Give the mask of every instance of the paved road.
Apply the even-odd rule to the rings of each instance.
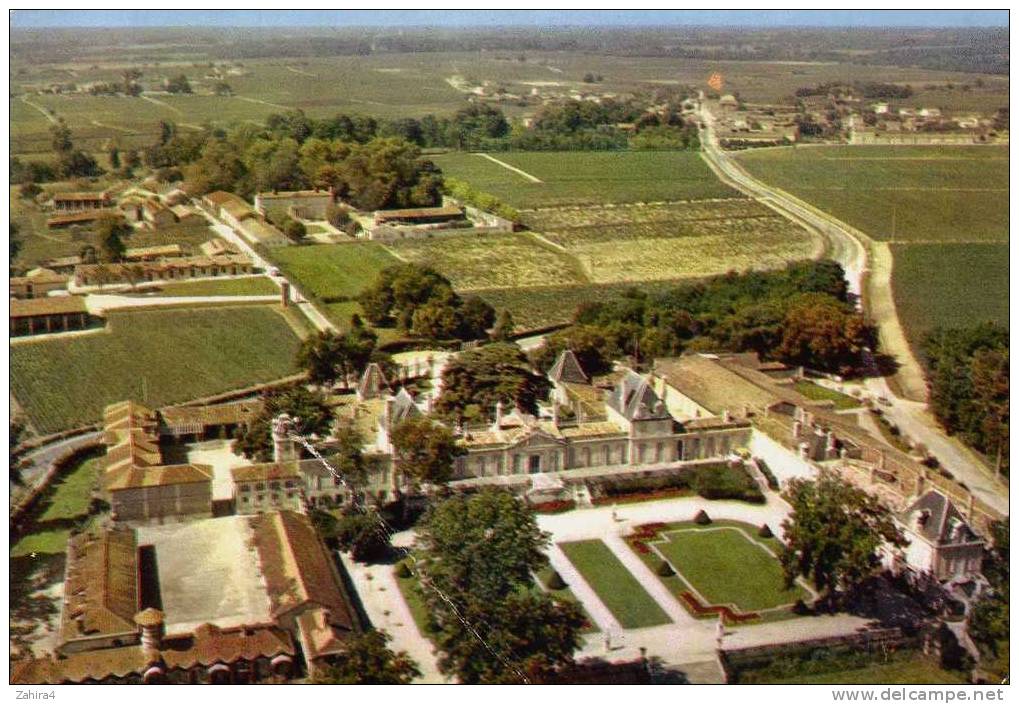
[[[103,433],[95,431],[60,440],[41,447],[25,455],[23,459],[28,464],[21,470],[22,484],[10,483],[10,506],[15,505],[19,499],[42,483],[52,462],[60,456],[70,451],[91,443],[100,438]]]
[[[850,292],[858,296],[862,291],[863,274],[869,272],[868,252],[860,236],[851,227],[784,192],[760,182],[745,171],[719,147],[713,128],[714,118],[702,104],[700,115],[704,128],[702,132],[703,155],[711,168],[723,181],[761,201],[787,217],[827,237],[831,247],[830,256],[844,266]],[[1004,513],[1008,513],[1008,488],[994,480],[993,475],[974,453],[952,438],[947,437],[927,410],[925,404],[898,397],[889,387],[884,377],[867,379],[865,384],[871,395],[884,397],[892,403],[885,413],[915,440],[924,444],[948,470],[970,487],[977,496]],[[919,366],[910,353],[897,360],[902,364]],[[923,375],[918,369],[912,369],[909,376]]]
[[[210,213],[199,201],[195,200],[193,204],[205,216],[213,230],[221,237],[235,246],[243,253],[249,257],[255,265],[267,272],[275,270],[275,266],[262,257],[250,244],[247,240],[228,225]],[[268,274],[270,279],[280,287],[284,281],[290,285],[290,299],[305,315],[320,332],[330,331],[337,332],[337,327],[315,308],[313,304],[304,297],[294,283],[281,274]]]

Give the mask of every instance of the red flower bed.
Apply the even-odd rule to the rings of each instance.
[[[634,549],[639,553],[644,555],[648,555],[652,552],[648,545],[644,542],[638,539],[636,540],[631,540],[631,544]]]
[[[667,498],[693,495],[689,488],[669,488],[667,489],[662,489],[622,494],[614,496],[605,496],[593,499],[591,504],[600,506],[604,505],[632,503]]]
[[[727,606],[722,606],[712,605],[708,606],[704,605],[690,591],[685,591],[681,593],[681,598],[697,617],[704,617],[721,613],[725,622],[736,623],[744,622],[760,618],[759,614],[753,612],[745,613],[739,613],[735,612]]]
[[[531,507],[533,512],[547,514],[559,513],[571,510],[575,508],[575,502],[572,500],[555,500],[536,504]]]

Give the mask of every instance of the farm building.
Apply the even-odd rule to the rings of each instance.
[[[13,277],[9,279],[10,297],[29,299],[47,297],[51,291],[65,290],[69,280],[68,276],[59,274],[51,269],[43,268],[37,268],[29,271],[25,276]]]
[[[76,226],[89,226],[105,214],[119,215],[118,211],[111,209],[94,209],[85,211],[71,212],[67,214],[58,215],[48,218],[46,222],[48,228],[53,229],[61,229]]]
[[[250,217],[241,221],[236,228],[241,235],[252,244],[258,244],[269,247],[287,246],[293,243],[282,232],[264,220],[258,217]]]
[[[239,254],[237,248],[232,244],[220,238],[215,238],[200,244],[200,249],[203,255],[211,257],[226,255]]]
[[[249,258],[239,255],[226,255],[217,257],[199,256],[169,258],[132,264],[84,264],[76,267],[74,278],[76,286],[97,286],[113,284],[161,281],[171,281],[224,276],[246,275],[254,272],[253,266]]]
[[[42,260],[41,265],[45,268],[51,270],[59,274],[73,274],[75,267],[83,262],[81,257],[76,255],[71,256]]]
[[[89,311],[83,298],[75,296],[51,297],[27,299],[11,299],[9,303],[10,337],[82,330],[94,325],[97,319]]]
[[[201,203],[211,212],[218,217],[223,206],[228,203],[236,203],[246,205],[244,199],[235,194],[223,191],[215,191],[202,196]]]
[[[454,206],[444,206],[440,207],[404,209],[374,211],[373,216],[373,225],[417,225],[447,223],[451,221],[463,219],[465,215],[463,208]]]
[[[143,203],[141,207],[142,215],[142,220],[154,229],[171,226],[177,222],[177,218],[171,209],[156,198],[150,198]]]
[[[255,196],[255,208],[261,215],[266,215],[268,209],[289,211],[293,209],[294,214],[301,219],[316,220],[325,220],[327,207],[335,202],[335,195],[329,190],[307,190],[305,191],[284,191],[260,193]]]
[[[130,248],[126,249],[123,258],[128,261],[152,261],[169,257],[182,257],[184,253],[179,244],[170,244],[168,245],[162,245],[146,247]]]
[[[159,429],[160,436],[169,436],[179,441],[200,441],[205,439],[221,437],[232,437],[240,428],[248,426],[259,414],[263,405],[261,401],[242,401],[240,402],[201,406],[181,406],[164,408],[159,413],[160,422]]]
[[[183,204],[169,206],[178,224],[189,226],[200,225],[205,224],[205,219],[194,207]]]
[[[109,192],[66,192],[53,195],[52,201],[54,210],[59,213],[69,213],[110,208],[113,204]]]
[[[245,202],[231,200],[223,203],[219,210],[220,217],[231,226],[235,228],[240,228],[243,221],[250,219],[258,219],[258,214]]]
[[[231,683],[280,682],[317,673],[318,669],[343,658],[347,640],[363,628],[343,584],[341,570],[306,516],[287,511],[255,516],[231,516],[136,529],[120,527],[87,531],[70,540],[57,655],[12,663],[12,683]]]

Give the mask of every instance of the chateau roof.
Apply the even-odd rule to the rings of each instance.
[[[272,463],[264,463],[235,467],[230,470],[233,481],[263,481],[298,478],[302,476],[297,461],[292,462]]]
[[[678,358],[655,359],[655,372],[664,379],[666,383],[713,414],[721,414],[725,409],[742,411],[744,405],[761,410],[781,400],[775,393],[745,379],[733,370],[722,364],[715,355],[688,354]]]
[[[103,479],[104,488],[108,491],[148,487],[208,482],[212,481],[213,473],[211,465],[195,464],[178,464],[176,465],[146,466],[124,466],[106,470]]]
[[[579,384],[585,384],[589,383],[589,378],[584,372],[576,356],[571,349],[565,349],[560,354],[553,367],[548,371],[548,378],[554,382],[569,382]]]
[[[918,498],[907,508],[899,514],[899,519],[909,528],[930,542],[936,544],[954,544],[979,541],[981,540],[970,528],[965,518],[948,497],[936,490],[930,490]],[[918,525],[918,519],[923,513],[927,516],[922,525]]]
[[[652,388],[647,379],[629,369],[607,397],[606,403],[629,420],[663,420],[671,417],[665,409],[664,405]]]

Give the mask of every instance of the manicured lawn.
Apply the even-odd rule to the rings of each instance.
[[[516,208],[529,208],[614,202],[648,202],[736,197],[738,193],[721,183],[710,170],[697,152],[500,152],[491,155],[543,181],[538,184],[477,154],[454,153],[436,156],[433,161],[448,175],[468,181],[481,190],[493,194]]]
[[[287,376],[295,372],[294,359],[299,343],[298,337],[274,306],[249,306],[110,312],[107,329],[85,335],[11,344],[11,389],[38,432],[43,434],[99,421],[104,406],[130,398],[154,407],[184,401]]]
[[[835,146],[765,150],[747,150],[736,157],[752,174],[789,192],[856,227],[877,240],[912,241],[1007,241],[1009,216],[1008,199],[1008,146],[935,146],[919,147],[879,146]]]
[[[276,295],[280,293],[279,287],[266,277],[245,277],[233,279],[189,281],[165,284],[155,287],[147,287],[138,289],[135,294],[141,296],[150,293],[154,296],[253,296]]]
[[[31,553],[60,554],[65,552],[70,534],[70,528],[54,528],[41,530],[25,535],[11,548],[10,557],[18,557],[30,555]]]
[[[104,457],[96,457],[84,461],[59,480],[54,483],[52,495],[38,521],[43,522],[54,520],[78,518],[88,513],[91,491],[96,484],[103,462]]]
[[[1009,323],[1009,247],[1008,243],[992,244],[918,244],[892,245],[893,263],[893,290],[896,307],[910,343],[915,346],[922,340],[924,334],[936,327],[966,326],[986,321],[996,322],[1007,327]]]
[[[671,622],[668,616],[648,594],[636,579],[601,540],[586,540],[573,542],[559,543],[560,547],[600,599],[625,629],[641,628],[666,624]]]
[[[373,283],[379,271],[386,267],[400,262],[383,247],[375,242],[358,242],[353,244],[296,246],[275,248],[271,253],[272,259],[282,271],[288,274],[305,294],[325,300],[337,300],[355,297],[365,288]]]
[[[964,673],[942,669],[925,657],[917,656],[885,663],[878,663],[867,667],[802,675],[796,677],[776,679],[763,679],[755,682],[763,684],[845,684],[849,685],[870,684],[969,684]]]
[[[672,565],[674,570],[710,604],[717,605],[733,604],[744,612],[763,610],[794,603],[798,599],[808,600],[811,596],[799,585],[786,590],[780,563],[743,529],[726,526],[706,526],[663,533],[665,541],[649,543]]]
[[[830,400],[834,402],[834,407],[839,410],[856,408],[861,405],[858,400],[850,396],[805,380],[796,381],[795,387],[796,391],[808,398],[813,400],[826,401]]]

